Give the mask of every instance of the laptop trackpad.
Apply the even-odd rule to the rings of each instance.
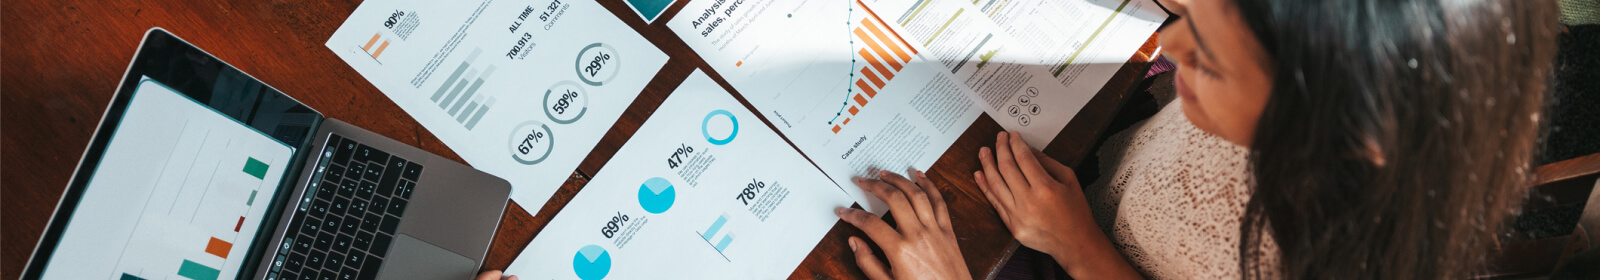
[[[475,262],[471,259],[431,244],[416,239],[404,234],[396,235],[395,244],[391,247],[389,255],[383,264],[378,279],[471,279],[475,272]]]

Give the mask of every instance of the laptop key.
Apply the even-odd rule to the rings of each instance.
[[[417,183],[411,182],[407,182],[404,187],[398,195],[402,198],[406,199],[410,199],[412,193]]]
[[[312,248],[312,237],[309,237],[309,235],[302,235],[294,239],[293,252],[305,254],[310,252]]]
[[[358,144],[348,139],[344,139],[344,140],[340,142],[339,146],[335,153],[333,161],[342,163],[350,161],[353,154]]]
[[[385,197],[394,195],[400,184],[403,184],[404,181],[400,180],[395,180],[394,182],[382,183],[378,184],[374,192],[375,197]]]
[[[332,271],[324,270],[319,275],[317,279],[318,280],[337,280],[337,271]]]
[[[316,197],[327,201],[331,201],[340,187],[338,183],[325,181],[322,185],[317,188]]]
[[[352,244],[352,237],[347,235],[340,235],[335,238],[334,245],[335,248],[339,249],[334,251],[344,252],[346,248],[350,248]]]
[[[365,172],[366,164],[360,163],[351,163],[346,167],[346,171],[344,175],[344,179],[353,180],[360,180]]]
[[[339,232],[346,234],[354,234],[359,226],[360,218],[351,216],[346,216],[340,227]],[[355,214],[360,214],[359,212]]]
[[[398,227],[399,219],[394,216],[384,215],[383,221],[380,225],[380,232],[390,234],[394,234]]]
[[[378,215],[367,213],[365,218],[361,220],[360,228],[361,230],[370,231],[376,231],[383,217]]]
[[[324,251],[329,250],[332,244],[334,238],[332,234],[325,232],[319,235],[314,244],[315,248],[320,251]]]
[[[390,201],[389,206],[390,206],[388,212],[391,214],[398,216],[404,216],[403,213],[407,204],[407,201],[403,199],[394,199]]]
[[[404,169],[407,163],[407,161],[397,156],[391,158],[386,166],[383,170],[381,178],[377,181],[382,185],[394,185],[400,178],[400,176]]]
[[[354,215],[360,215],[363,213],[367,212],[368,202],[364,199],[359,197],[352,200],[348,213]]]
[[[340,181],[324,181],[318,186],[316,186],[317,190],[316,189],[315,197],[322,200],[331,200],[336,194]]]
[[[359,267],[364,259],[366,259],[367,254],[363,252],[357,251],[351,251],[349,255],[346,256],[345,263],[346,265],[353,268],[355,267]]]
[[[328,256],[324,263],[324,267],[329,270],[337,271],[341,269],[342,265],[345,260],[345,255],[337,252],[329,252]]]
[[[373,238],[373,234],[369,232],[364,231],[358,233],[354,238],[352,242],[352,249],[359,250],[368,250],[371,244]]]
[[[330,180],[334,182],[338,182],[342,181],[345,173],[345,168],[339,164],[344,162],[337,162],[339,163],[329,164],[326,168],[325,175],[325,179]]]
[[[387,255],[387,251],[389,246],[392,239],[391,235],[383,234],[379,234],[374,237],[374,241],[371,248],[369,252],[373,253],[374,255],[383,256]]]
[[[334,198],[336,199],[330,204],[328,215],[335,217],[344,215],[348,210],[350,200],[344,196]]]
[[[387,208],[388,200],[382,196],[375,196],[369,204],[368,209],[369,213],[381,215],[385,212]]]
[[[326,257],[326,253],[319,251],[315,251],[307,255],[306,268],[302,272],[303,274],[314,275],[318,274],[315,272],[323,266],[323,262]]]
[[[377,184],[367,181],[362,181],[359,185],[353,197],[363,199],[367,199],[372,197],[376,191],[377,187]]]
[[[298,254],[291,254],[287,259],[286,266],[292,269],[297,269],[305,267],[305,256]]]
[[[346,268],[342,269],[337,279],[340,280],[355,280],[357,271],[354,268]]]
[[[407,179],[413,181],[418,181],[423,167],[415,162],[412,162],[407,165],[403,171],[402,176]]]
[[[384,166],[380,163],[374,163],[367,166],[363,175],[362,179],[367,181],[376,182],[380,181],[382,174],[384,170]]]
[[[320,200],[313,202],[312,206],[308,210],[307,217],[314,218],[319,218],[325,216],[328,211],[328,209],[332,196],[328,201]]]
[[[347,179],[340,184],[337,191],[337,195],[347,197],[353,196],[356,191],[359,187],[359,181]]]
[[[339,224],[341,221],[342,217],[338,215],[330,215],[325,217],[321,226],[320,233],[324,233],[333,231],[337,231]]]
[[[387,163],[389,156],[386,152],[373,148],[363,144],[358,144],[356,153],[355,154],[355,160],[361,162],[375,161],[381,163]]]
[[[323,225],[321,220],[317,219],[318,218],[307,217],[305,222],[301,228],[301,233],[309,235],[315,235],[319,233]]]
[[[371,280],[376,279],[376,275],[381,267],[382,260],[378,258],[369,256],[368,260],[364,262],[361,270],[362,272],[357,279],[360,280]]]

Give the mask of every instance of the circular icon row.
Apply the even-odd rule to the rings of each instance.
[[[575,71],[580,81],[566,80],[557,82],[545,90],[541,105],[546,117],[555,124],[562,125],[575,123],[587,113],[590,96],[585,86],[602,86],[611,82],[620,72],[621,58],[614,48],[602,43],[593,43],[579,50],[574,62]],[[527,165],[537,164],[548,158],[554,146],[553,142],[554,136],[549,126],[539,121],[532,120],[523,123],[514,128],[508,138],[510,154],[515,161]]]
[[[1039,93],[1038,89],[1034,87],[1030,87],[1025,90],[1025,94],[1019,95],[1016,103],[1007,108],[1008,115],[1017,119],[1019,124],[1023,126],[1027,126],[1031,123],[1033,115],[1039,115],[1043,110],[1039,104],[1033,103],[1033,98],[1038,97]]]

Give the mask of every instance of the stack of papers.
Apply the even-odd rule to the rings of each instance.
[[[506,271],[528,279],[779,278],[787,276],[836,222],[833,210],[856,203],[880,215],[887,210],[882,202],[864,193],[848,179],[881,170],[927,169],[980,114],[988,113],[1006,129],[1023,131],[1029,145],[1043,149],[1167,17],[1151,0],[794,0],[694,0],[665,24],[758,109],[752,113],[699,69],[681,84],[635,134],[524,250]],[[465,4],[414,0],[371,0],[362,4],[326,45],[473,166],[513,183],[512,199],[536,213],[665,63],[668,57],[596,2],[579,0],[485,1]],[[674,1],[629,0],[634,12],[648,23],[656,20]],[[789,148],[780,132],[800,149]],[[774,132],[756,114],[773,122]]]

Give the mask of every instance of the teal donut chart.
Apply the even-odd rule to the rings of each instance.
[[[739,129],[738,119],[727,110],[718,109],[711,112],[703,119],[702,126],[702,132],[707,141],[715,145],[724,145],[729,143],[734,140],[738,133]],[[718,115],[727,116],[730,121],[731,121],[733,129],[726,138],[718,139],[711,136],[707,130],[707,125],[712,118]]]

